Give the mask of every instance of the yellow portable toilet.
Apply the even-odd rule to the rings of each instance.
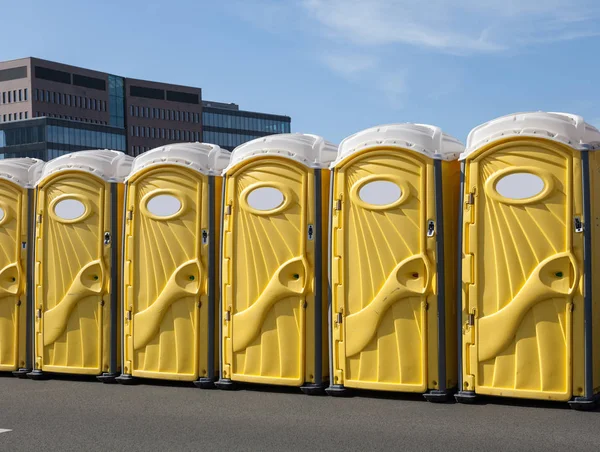
[[[461,365],[457,402],[472,402],[478,394],[486,395],[562,401],[569,401],[572,407],[582,410],[593,407],[600,389],[600,278],[594,277],[600,257],[600,195],[600,154],[594,151],[600,148],[600,133],[577,115],[536,112],[504,116],[475,128],[469,136],[466,150],[461,157],[463,167],[462,214],[459,246],[461,250],[458,332],[459,358]]]
[[[32,370],[31,328],[33,319],[32,310],[33,288],[31,281],[33,259],[34,203],[35,199],[34,186],[41,173],[44,162],[33,158],[0,159],[0,247],[3,251],[0,255],[0,372],[12,372],[15,376],[23,377]]]
[[[79,151],[59,157],[47,163],[37,184],[35,270],[35,351],[34,370],[27,375],[34,379],[44,378],[47,373],[59,373],[95,375],[103,382],[113,382],[120,367],[119,350],[119,320],[122,220],[125,178],[129,173],[133,159],[121,152],[109,150]]]
[[[322,393],[327,375],[326,282],[326,244],[329,173],[326,167],[336,156],[338,147],[317,136],[300,134],[280,134],[253,140],[236,148],[225,172],[224,210],[222,246],[221,373],[217,386],[224,389],[232,388],[235,382],[298,386],[306,393]]]
[[[447,401],[456,385],[455,302],[456,232],[460,175],[458,157],[465,148],[459,141],[433,126],[407,123],[377,126],[352,135],[341,142],[338,156],[333,165],[330,256],[331,299],[330,326],[331,384],[326,393],[335,396],[349,395],[349,388],[423,393],[429,401]]]
[[[219,228],[221,217],[222,178],[221,173],[229,161],[230,153],[216,145],[201,143],[183,143],[159,147],[136,157],[126,184],[126,208],[124,274],[124,355],[123,374],[116,380],[122,383],[131,383],[136,377],[188,381],[193,381],[198,387],[212,387],[218,375],[216,356],[216,305],[218,286],[217,269],[219,265]]]

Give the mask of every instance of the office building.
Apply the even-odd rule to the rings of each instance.
[[[238,110],[238,105],[202,101],[202,90],[198,88],[128,78],[35,58],[25,58],[0,63],[0,157],[32,156],[47,160],[61,154],[83,149],[106,147],[124,151],[135,156],[152,148],[175,142],[202,141],[216,143],[229,150],[246,141],[273,133],[290,132],[290,117]],[[207,128],[203,135],[203,121]]]
[[[289,133],[291,129],[291,118],[287,116],[267,114],[240,110],[238,104],[230,103],[231,104],[209,101],[202,101],[203,109],[202,118],[204,135],[202,139],[206,142],[216,144],[226,149],[230,150],[247,141],[264,136],[280,133]]]

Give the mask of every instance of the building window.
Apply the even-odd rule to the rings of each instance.
[[[20,88],[18,91],[18,99],[20,103],[22,100],[22,91]]]
[[[134,126],[130,126],[130,135],[133,136],[134,136]]]
[[[9,121],[12,121],[12,113],[9,113]]]
[[[155,128],[153,128],[155,127],[151,128],[151,138],[154,139],[155,137]]]
[[[8,103],[12,103],[12,92],[10,91],[8,91]]]
[[[161,109],[161,119],[164,120],[165,120],[165,109]]]
[[[135,136],[138,137],[139,137],[139,126],[135,126]]]
[[[134,107],[132,104],[130,107],[130,116],[133,116],[134,114]]]
[[[3,92],[2,95],[2,102],[3,104],[7,103],[6,100],[6,92]]]

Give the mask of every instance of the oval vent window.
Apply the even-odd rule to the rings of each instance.
[[[272,187],[260,187],[250,192],[247,198],[248,204],[254,209],[262,211],[269,211],[281,206],[284,201],[284,194],[279,190]]]
[[[542,178],[531,173],[513,173],[501,178],[496,184],[496,191],[503,197],[516,200],[527,199],[536,196],[544,190],[545,184]]]
[[[59,218],[66,220],[74,220],[83,216],[86,210],[85,205],[81,202],[75,199],[67,199],[60,201],[55,205],[54,212]]]
[[[147,206],[148,211],[154,215],[160,217],[166,217],[171,216],[175,214],[180,211],[182,205],[180,200],[174,196],[170,195],[158,195],[153,197],[148,201]]]
[[[361,187],[359,193],[360,199],[366,203],[373,205],[380,206],[388,205],[393,203],[400,199],[402,192],[399,186],[392,182],[383,180],[375,180],[377,181],[370,182]]]
[[[5,211],[0,206],[0,221],[4,220],[5,216]]]

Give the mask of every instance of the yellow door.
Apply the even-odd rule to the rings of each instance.
[[[25,366],[25,362],[19,362],[20,349],[24,347],[26,300],[25,296],[26,250],[22,248],[21,243],[27,240],[27,191],[16,185],[4,180],[0,180],[0,371],[12,371]]]
[[[563,400],[571,399],[572,391],[573,298],[578,291],[582,265],[582,233],[576,231],[574,212],[581,212],[581,168],[579,159],[569,148],[549,141],[532,139],[506,141],[483,151],[467,163],[466,187],[474,196],[467,195],[465,215],[465,259],[463,263],[463,280],[466,284],[469,312],[475,327],[466,329],[467,346],[465,355],[466,367],[465,389],[484,394]]]
[[[201,326],[201,306],[207,303],[208,233],[208,177],[186,169],[171,165],[150,169],[129,181],[127,200],[128,219],[126,224],[125,295],[126,373],[141,377],[181,380],[194,380],[201,376],[207,376],[207,368],[199,369],[199,362],[206,363],[206,346],[200,348],[200,330],[208,328],[206,315]]]
[[[103,355],[103,339],[108,340],[110,332],[109,312],[110,300],[107,289],[110,283],[110,246],[105,243],[105,233],[110,231],[110,190],[107,183],[91,175],[80,172],[60,173],[42,184],[39,189],[37,210],[38,214],[36,256],[36,307],[39,311],[36,317],[36,367],[44,371],[91,374],[99,374],[102,370]]]
[[[334,205],[342,210],[333,211],[332,254],[332,288],[334,383],[356,388],[424,392],[427,387],[427,338],[426,303],[435,269],[431,264],[435,240],[427,240],[428,220],[434,217],[433,163],[430,159],[410,151],[378,149],[363,152],[334,170]]]
[[[224,351],[223,377],[234,380],[283,385],[299,385],[304,382],[307,290],[313,290],[313,271],[314,239],[309,226],[314,223],[314,175],[312,170],[284,158],[261,158],[248,163],[226,177],[226,208],[224,220],[223,269]]]

